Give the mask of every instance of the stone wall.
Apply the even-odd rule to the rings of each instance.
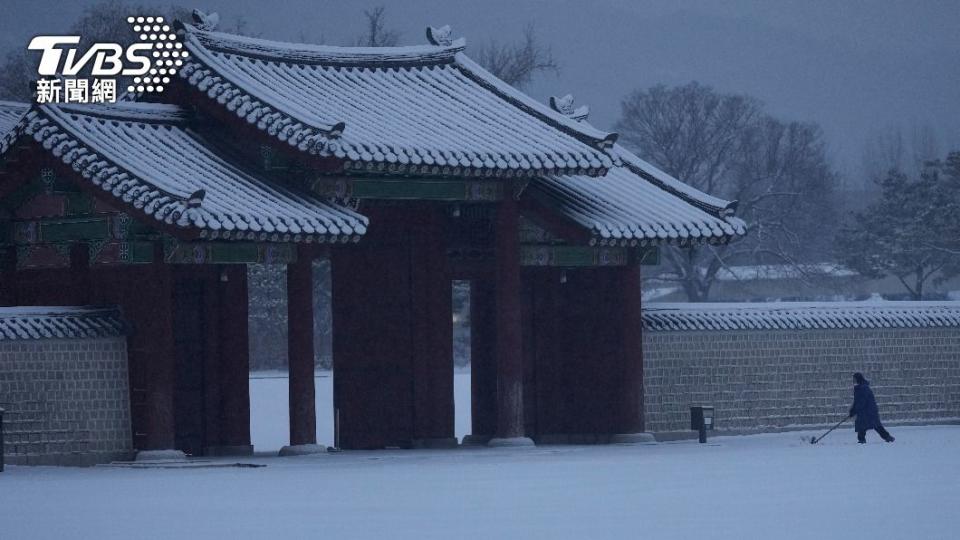
[[[716,406],[716,430],[733,432],[775,431],[800,427],[832,425],[845,416],[852,401],[852,372],[862,371],[872,384],[884,422],[955,422],[960,420],[960,327],[909,327],[905,328],[753,329],[714,330],[688,329],[665,331],[645,329],[644,344],[646,430],[652,432],[689,432],[689,407],[693,404],[707,404]]]
[[[91,339],[45,339],[0,341],[0,407],[6,410],[4,417],[4,453],[7,464],[30,464],[86,465],[118,459],[127,459],[132,456],[132,444],[126,346],[123,336]]]

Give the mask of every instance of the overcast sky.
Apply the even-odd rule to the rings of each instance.
[[[683,84],[694,79],[724,91],[748,93],[762,99],[772,113],[783,118],[817,122],[824,128],[836,166],[851,179],[859,175],[864,142],[872,134],[898,127],[908,132],[925,125],[935,129],[943,152],[960,147],[960,0],[885,1],[813,0],[786,2],[755,0],[698,1],[580,0],[407,0],[402,2],[323,0],[208,0],[194,7],[182,0],[178,4],[219,12],[228,26],[236,16],[244,16],[251,31],[259,31],[267,38],[348,43],[362,31],[362,11],[380,3],[387,6],[388,25],[401,32],[401,44],[425,43],[424,27],[452,24],[455,35],[467,37],[468,47],[492,40],[504,42],[518,39],[524,25],[531,21],[562,67],[559,75],[543,75],[526,90],[544,102],[552,94],[574,93],[579,103],[591,106],[591,123],[609,129],[619,116],[621,99],[633,89],[659,84]],[[0,0],[0,49],[24,47],[33,34],[63,32],[91,2],[84,1]],[[136,5],[169,6],[171,1],[136,1]]]

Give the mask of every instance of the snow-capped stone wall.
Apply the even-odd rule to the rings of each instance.
[[[132,455],[132,445],[126,340],[116,332],[98,332],[95,336],[76,324],[76,313],[70,313],[72,320],[58,328],[57,315],[48,313],[38,324],[52,332],[25,334],[13,339],[0,339],[0,408],[5,409],[3,420],[5,462],[15,464],[39,464],[84,465],[126,458]],[[4,326],[3,310],[12,308],[0,308],[0,327]],[[78,331],[84,335],[69,335]]]
[[[644,354],[646,430],[653,432],[690,432],[690,406],[698,403],[716,406],[716,431],[749,432],[832,425],[845,416],[852,402],[853,372],[861,371],[872,383],[883,422],[960,422],[960,303],[932,303],[924,315],[924,307],[894,303],[888,308],[869,309],[862,304],[787,305],[768,310],[755,304],[689,305],[678,312],[676,304],[663,311],[655,303],[645,307]]]

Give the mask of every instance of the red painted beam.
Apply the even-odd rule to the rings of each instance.
[[[558,237],[572,244],[579,245],[588,245],[593,236],[589,231],[578,224],[559,214],[554,210],[530,196],[523,198],[520,202],[520,206],[523,216]]]

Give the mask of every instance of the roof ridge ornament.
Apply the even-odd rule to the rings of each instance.
[[[612,149],[619,137],[619,134],[615,132],[611,132],[605,137],[601,140],[599,144],[600,148],[605,149]]]
[[[428,26],[426,29],[426,36],[429,43],[436,46],[449,47],[454,44],[454,40],[452,36],[452,29],[450,25],[445,25],[438,28]]]
[[[586,104],[576,108],[573,107],[574,99],[573,94],[567,94],[559,98],[552,96],[549,99],[549,106],[555,111],[576,121],[580,122],[586,120],[589,114],[589,108]]]
[[[205,189],[199,189],[190,195],[186,201],[187,208],[198,208],[201,206],[206,194]]]
[[[216,11],[208,14],[199,9],[194,9],[192,12],[192,17],[198,29],[205,31],[215,31],[221,17]]]

